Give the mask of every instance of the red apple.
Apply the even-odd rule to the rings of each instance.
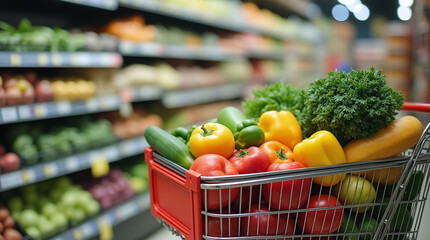
[[[35,90],[38,103],[39,102],[41,102],[52,101],[54,97],[54,90],[50,82],[46,80],[41,80],[36,84],[36,88]]]
[[[21,92],[18,88],[14,87],[8,87],[5,92],[6,100],[6,104],[9,105],[17,105],[21,104],[22,97],[22,93]]]
[[[4,88],[7,89],[11,87],[15,87],[15,86],[17,82],[16,78],[10,78],[4,81]]]
[[[0,160],[0,166],[4,172],[8,172],[18,170],[20,165],[20,160],[16,153],[8,152],[10,153],[6,153]]]
[[[34,101],[35,96],[35,92],[33,86],[31,85],[29,85],[25,91],[24,91],[22,95],[23,95],[22,98],[22,103],[25,104],[33,103]]]

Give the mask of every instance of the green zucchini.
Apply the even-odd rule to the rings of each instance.
[[[234,136],[237,130],[237,125],[247,119],[245,115],[237,108],[235,107],[229,106],[221,110],[217,118],[217,122],[225,126],[230,129]]]
[[[188,146],[182,141],[177,138],[166,131],[156,126],[150,126],[145,129],[144,136],[149,145],[157,152],[168,159],[185,168],[185,169],[189,169],[191,165],[194,161],[194,158],[191,153]]]

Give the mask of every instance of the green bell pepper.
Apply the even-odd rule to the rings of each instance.
[[[171,133],[171,135],[172,135],[176,137],[182,141],[182,142],[187,143],[189,138],[188,131],[189,130],[183,127],[178,127],[174,129]]]
[[[236,149],[242,149],[247,148],[251,146],[259,146],[264,143],[265,139],[265,136],[263,131],[258,125],[256,121],[250,119],[246,119],[237,125],[236,129],[236,133],[234,134],[235,138],[235,145]]]

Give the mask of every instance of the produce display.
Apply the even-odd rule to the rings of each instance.
[[[16,225],[15,221],[10,214],[9,209],[2,205],[0,207],[0,239],[11,240],[21,240],[23,237],[22,233],[16,229]]]
[[[281,82],[254,91],[254,97],[243,101],[244,112],[230,105],[220,111],[217,118],[198,126],[180,127],[168,132],[156,126],[149,126],[143,134],[150,146],[161,155],[186,169],[190,169],[204,176],[251,175],[256,173],[301,170],[396,157],[416,144],[423,131],[422,123],[415,116],[397,116],[397,111],[401,109],[403,104],[402,94],[388,87],[381,72],[372,68],[368,71],[334,72],[310,85],[308,89],[299,89]],[[373,231],[379,222],[402,168],[388,168],[337,174],[326,173],[309,178],[296,179],[244,187],[202,190],[202,209],[211,213],[242,213],[267,212],[272,214],[248,215],[240,218],[241,228],[239,232],[229,231],[222,236],[256,236],[265,235],[351,233]],[[413,222],[411,212],[412,202],[401,202],[389,230],[393,233],[410,232]],[[412,201],[420,191],[423,180],[423,171],[417,170],[413,172],[404,197],[405,201]],[[227,226],[219,217],[215,225],[224,227],[206,230],[218,237],[221,229],[231,229],[235,227],[235,219]],[[272,212],[279,210],[296,210],[298,212],[281,214]],[[364,240],[372,235],[362,234]],[[404,213],[405,223],[400,220]],[[204,220],[216,221],[210,218]],[[358,239],[358,234],[352,239]]]
[[[145,192],[148,188],[148,167],[144,160],[144,156],[138,155],[140,156],[133,157],[129,159],[125,159],[117,164],[118,166],[126,177],[127,177],[131,188],[137,193]]]
[[[69,177],[61,177],[59,178],[50,180],[43,182],[25,186],[11,192],[7,192],[3,194],[1,200],[8,208],[13,218],[25,231],[29,235],[34,239],[44,239],[65,230],[71,225],[75,225],[81,222],[86,218],[93,216],[99,212],[100,206],[98,202],[94,200],[90,193],[82,189],[82,187],[73,183]]]
[[[99,202],[101,207],[105,209],[109,208],[125,200],[130,198],[135,195],[135,191],[131,187],[129,182],[126,176],[117,168],[112,168],[108,174],[104,176],[99,178],[95,178],[91,175],[91,171],[85,171],[77,173],[73,176],[74,180],[83,187],[83,189],[91,193],[92,197]]]
[[[30,165],[42,161],[49,161],[57,158],[108,144],[116,141],[116,137],[113,135],[110,122],[105,119],[94,119],[85,116],[81,117],[70,118],[52,125],[48,121],[44,122],[36,122],[29,124],[18,124],[10,127],[5,134],[7,143],[11,143],[7,147],[21,157],[22,165]]]

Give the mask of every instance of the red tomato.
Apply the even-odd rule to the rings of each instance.
[[[225,158],[219,155],[215,154],[204,154],[196,159],[191,166],[190,169],[195,171],[205,176],[214,176],[233,175],[238,174],[238,172],[232,163]],[[239,191],[239,188],[231,188],[233,189],[211,190],[202,190],[202,208],[205,209],[205,203],[206,197],[207,199],[207,209],[211,210],[214,209],[219,209],[226,206],[235,199]],[[207,197],[206,196],[205,192],[207,192]]]
[[[235,200],[231,203],[231,206],[234,211],[243,213],[244,212],[249,209],[254,203],[258,203],[260,199],[260,188],[258,187],[253,187],[252,190],[252,194],[250,188],[248,187],[243,187],[241,193],[239,189],[239,193]],[[251,194],[251,196],[250,197],[250,192]]]
[[[329,207],[342,206],[342,204],[333,196],[326,194],[316,195],[310,197],[308,206],[306,212],[300,212],[298,216],[298,225],[303,232],[307,234],[334,233],[333,232],[337,231],[342,224],[344,217],[344,210],[341,208],[331,209],[329,210],[327,209],[311,211],[310,209],[313,209]]]
[[[268,202],[270,201],[270,208],[279,210],[296,209],[300,208],[306,203],[309,197],[311,189],[311,185],[312,181],[309,177],[304,179],[299,179],[280,182],[276,182],[271,184],[267,184],[263,185],[263,195],[264,199]],[[307,167],[301,163],[297,162],[286,162],[282,163],[272,163],[266,171],[273,171],[286,170],[304,168]]]
[[[206,216],[203,216],[203,224],[202,231],[204,235],[212,237],[236,237],[240,236],[239,227],[239,217],[216,217],[208,216],[207,219],[207,225],[205,225],[206,221]],[[228,210],[224,209],[223,209],[222,213],[228,213]],[[219,211],[214,212],[219,214]]]
[[[258,236],[281,235],[290,235],[294,233],[295,227],[294,220],[286,214],[280,214],[282,215],[274,214],[266,214],[260,215],[261,214],[243,217],[242,216],[241,222],[242,236]],[[259,207],[259,204],[253,204],[250,209],[249,213],[271,213],[268,209],[267,205],[261,204]],[[270,238],[269,240],[277,239],[292,240],[292,238]]]
[[[236,168],[240,174],[263,172],[266,171],[271,162],[269,157],[264,151],[257,147],[253,146],[246,149],[242,149],[238,152],[233,154],[233,155],[229,160]]]

